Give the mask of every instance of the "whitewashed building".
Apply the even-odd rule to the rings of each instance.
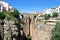
[[[60,6],[55,6],[55,7],[48,9],[44,10],[44,12],[42,13],[47,14],[51,14],[51,16],[53,12],[56,12],[60,14]]]
[[[3,11],[11,11],[12,10],[12,6],[11,6],[7,3],[3,1],[0,0],[0,12]]]

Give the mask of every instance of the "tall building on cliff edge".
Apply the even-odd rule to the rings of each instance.
[[[11,6],[7,3],[1,0],[0,1],[0,12],[5,11],[11,11],[12,10],[12,6]]]

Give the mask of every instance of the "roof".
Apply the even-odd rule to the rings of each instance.
[[[50,9],[55,9],[59,7],[60,6],[56,6]]]

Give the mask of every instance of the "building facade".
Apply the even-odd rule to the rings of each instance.
[[[5,11],[11,11],[12,10],[12,6],[11,6],[7,3],[3,1],[0,1],[0,12]]]
[[[51,16],[53,12],[56,12],[60,14],[60,6],[55,6],[55,7],[44,10],[44,12],[42,13],[47,14],[51,14]]]

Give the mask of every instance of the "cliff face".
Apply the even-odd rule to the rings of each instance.
[[[34,27],[34,31],[32,36],[32,40],[50,40],[51,38],[51,32],[55,25],[51,24],[43,24],[43,21],[41,24],[40,21],[37,25],[37,22]]]
[[[5,11],[7,12],[0,12],[0,31],[2,39],[7,40],[15,39],[16,40],[20,38],[21,37],[18,38],[19,35],[20,37],[20,29],[21,25],[20,27],[20,21],[19,12],[16,10],[12,11],[14,12],[7,11],[9,12]]]
[[[5,19],[4,18],[4,23],[3,28],[4,26],[3,30],[4,28],[4,40],[9,40],[13,39],[14,40],[14,39],[17,40],[18,36],[20,36],[20,23],[18,22],[13,21],[15,20],[9,20],[9,21]]]
[[[0,35],[2,39],[1,40],[3,39],[3,40],[18,40],[21,39],[21,26],[20,26],[20,22],[19,21],[14,21],[14,20],[7,20],[5,19],[3,21],[2,20],[0,21]],[[18,19],[17,20],[18,20]],[[3,23],[2,22],[3,22]]]
[[[3,27],[1,19],[0,22],[0,38],[3,39]]]
[[[4,40],[8,40],[6,39],[11,40],[12,36],[15,35],[16,35],[17,38],[18,34],[18,26],[14,23],[16,22],[9,20],[11,21],[5,20],[4,21]]]

